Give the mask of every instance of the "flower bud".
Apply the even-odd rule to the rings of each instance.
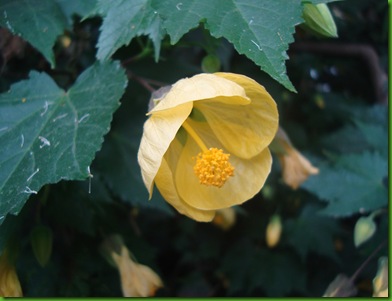
[[[220,70],[221,64],[219,57],[218,57],[214,55],[208,55],[203,58],[201,67],[202,67],[203,72],[210,73],[218,72]]]
[[[363,217],[359,218],[355,226],[354,231],[354,243],[357,248],[359,246],[368,240],[372,237],[376,230],[376,225],[374,221],[372,216],[368,216],[370,217]]]
[[[309,176],[313,175],[317,175],[319,173],[319,169],[313,166],[310,161],[299,152],[292,144],[289,138],[283,129],[280,126],[271,146],[271,150],[277,155],[282,167],[283,181],[294,190],[298,188],[303,182],[307,180]]]
[[[378,270],[376,276],[373,280],[373,297],[388,297],[388,258],[386,257],[381,257],[378,262]]]
[[[48,227],[40,225],[34,228],[31,232],[30,236],[30,240],[33,250],[35,256],[39,264],[43,267],[47,264],[50,258],[52,250],[53,238],[52,230]]]
[[[305,3],[303,11],[303,16],[302,16],[305,21],[304,26],[311,31],[317,35],[320,35],[326,37],[338,37],[336,25],[328,7],[325,3],[321,3],[316,5],[311,3]]]
[[[224,230],[228,230],[229,229],[235,224],[236,220],[236,214],[234,209],[230,207],[223,209],[217,210],[216,214],[213,220],[213,223],[217,226]]]
[[[21,287],[14,265],[9,262],[9,257],[6,250],[4,250],[0,257],[0,297],[21,297],[23,296]]]
[[[137,263],[131,255],[128,249],[123,242],[123,238],[119,235],[115,234],[105,239],[101,245],[100,250],[107,260],[109,256],[110,258],[109,262],[113,264],[119,271],[122,290],[124,297],[149,297],[154,296],[157,290],[163,286],[161,278],[150,268],[148,266]]]
[[[274,214],[270,219],[270,220],[267,226],[266,233],[266,238],[267,246],[271,248],[275,247],[278,243],[280,239],[282,231],[282,225],[280,216],[276,214]]]

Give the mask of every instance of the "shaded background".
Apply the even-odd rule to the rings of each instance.
[[[376,218],[377,231],[370,240],[357,249],[353,242],[353,229],[361,213],[355,212],[342,216],[318,213],[329,205],[322,196],[332,192],[338,194],[344,184],[345,169],[335,165],[343,155],[376,154],[386,163],[381,185],[386,188],[388,183],[387,166],[387,71],[388,61],[387,44],[388,22],[387,1],[351,0],[328,4],[337,24],[339,39],[320,39],[297,27],[294,43],[289,46],[288,75],[299,93],[291,93],[259,69],[253,62],[238,54],[226,40],[214,38],[201,26],[185,35],[176,46],[171,46],[168,40],[163,42],[160,63],[154,63],[152,47],[143,57],[138,56],[142,44],[144,48],[151,47],[147,38],[138,38],[115,54],[114,58],[124,62],[130,81],[120,108],[115,114],[111,129],[92,166],[91,195],[88,182],[66,182],[45,186],[38,195],[31,197],[18,217],[8,217],[1,231],[12,231],[18,238],[18,258],[17,269],[25,297],[59,296],[121,296],[118,271],[111,267],[100,254],[99,247],[104,238],[113,233],[120,233],[138,261],[153,268],[163,280],[165,287],[157,292],[157,296],[322,296],[329,284],[340,273],[351,276],[358,271],[355,281],[358,296],[372,296],[372,279],[376,274],[378,257],[387,254],[388,220],[387,209]],[[242,206],[235,208],[237,218],[234,226],[226,232],[213,223],[198,223],[178,214],[164,202],[156,190],[150,203],[142,183],[136,157],[150,94],[145,85],[170,84],[181,78],[202,72],[202,61],[210,52],[218,56],[222,70],[248,75],[264,85],[278,103],[281,124],[296,147],[321,169],[329,170],[328,178],[313,177],[296,191],[283,184],[279,162],[275,158],[272,172],[261,192]],[[64,88],[70,87],[80,73],[95,61],[95,47],[101,23],[99,18],[82,21],[76,17],[73,30],[60,38],[55,47],[57,67],[53,71],[42,56],[28,44],[1,29],[1,69],[0,88],[3,93],[13,83],[27,77],[30,70],[46,71]],[[53,249],[49,263],[43,268],[37,262],[31,248],[30,231],[38,222],[48,226],[54,233]],[[267,248],[265,230],[272,214],[280,214],[284,231],[277,247]],[[352,187],[344,187],[354,199],[369,201],[370,196]],[[368,165],[373,163],[361,161],[357,166]],[[370,255],[381,245],[376,256]],[[360,265],[371,256],[365,267]],[[365,172],[359,168],[358,174]]]

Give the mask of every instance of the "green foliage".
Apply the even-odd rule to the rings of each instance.
[[[386,30],[388,23],[386,3],[365,0],[349,1],[313,0],[219,0],[213,1],[105,0],[0,0],[0,227],[0,252],[10,251],[25,297],[118,297],[122,295],[119,273],[100,252],[102,242],[113,235],[120,235],[136,260],[154,270],[163,279],[164,287],[156,292],[158,297],[301,297],[343,294],[371,297],[378,258],[387,259],[388,212],[388,111],[385,76],[388,62]],[[217,71],[240,73],[253,78],[264,86],[277,102],[281,125],[287,133],[294,147],[319,170],[319,174],[311,176],[295,191],[284,183],[279,158],[275,154],[272,170],[262,191],[251,200],[235,208],[235,222],[229,230],[221,230],[218,222],[198,223],[176,212],[155,189],[150,202],[137,161],[137,154],[152,91],[198,73]],[[333,40],[314,36],[301,28],[304,3],[328,3],[340,37]],[[266,240],[267,225],[273,216],[279,216],[282,232],[276,245],[269,247]],[[378,61],[364,61],[356,44],[367,45]],[[366,219],[372,221],[370,230],[360,237],[356,226]]]
[[[2,133],[0,142],[3,146],[1,153],[1,174],[0,178],[1,188],[0,216],[4,218],[7,213],[17,214],[30,194],[36,194],[41,187],[48,183],[55,183],[63,179],[83,179],[89,176],[89,167],[94,157],[95,153],[100,147],[103,141],[102,136],[108,131],[113,112],[119,105],[118,101],[122,94],[126,84],[124,73],[116,63],[95,64],[81,74],[75,84],[67,92],[59,88],[47,74],[32,72],[29,79],[13,85],[10,92],[2,95],[0,99]],[[105,86],[101,86],[101,82],[105,82]]]
[[[54,0],[37,0],[33,1],[29,0],[20,1],[6,0],[0,1],[0,11],[2,12],[2,16],[0,19],[0,25],[8,29],[14,34],[19,35],[28,41],[41,52],[50,63],[52,67],[56,66],[52,49],[52,48],[58,36],[62,34],[67,24],[64,14]]]

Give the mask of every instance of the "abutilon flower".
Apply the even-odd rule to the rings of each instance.
[[[14,266],[9,260],[8,255],[6,250],[4,250],[0,257],[0,297],[23,297],[21,286]]]
[[[148,114],[149,117],[145,124],[137,159],[141,168],[143,181],[149,192],[151,199],[154,183],[165,200],[183,214],[198,221],[211,221],[217,210],[231,207],[242,203],[250,199],[262,188],[271,169],[272,159],[268,146],[274,137],[278,127],[278,114],[276,104],[265,88],[252,79],[243,75],[228,73],[216,73],[212,74],[201,74],[178,81],[160,97],[153,99],[154,106]]]

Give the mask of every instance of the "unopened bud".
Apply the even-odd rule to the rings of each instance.
[[[311,3],[305,3],[302,16],[305,21],[304,26],[311,31],[319,35],[326,37],[338,37],[336,25],[330,11],[328,7],[325,3],[321,3],[316,5]]]
[[[50,258],[52,251],[53,237],[52,230],[48,227],[40,225],[34,228],[31,232],[30,236],[30,240],[33,250],[35,256],[39,264],[43,267],[47,264]]]
[[[354,231],[354,243],[357,248],[359,246],[368,240],[372,237],[376,230],[376,225],[374,221],[372,216],[368,216],[370,217],[363,217],[359,218],[355,226]]]
[[[220,61],[219,57],[218,57],[214,55],[208,55],[204,57],[202,61],[202,68],[203,72],[212,73],[220,71],[221,64]]]
[[[280,216],[276,214],[274,214],[270,219],[270,220],[267,226],[266,233],[266,240],[267,246],[271,248],[275,247],[278,243],[280,239],[282,231],[282,225]]]
[[[230,207],[223,209],[217,210],[216,214],[213,220],[213,223],[219,227],[224,230],[228,230],[235,224],[236,220],[236,213],[234,209]]]

